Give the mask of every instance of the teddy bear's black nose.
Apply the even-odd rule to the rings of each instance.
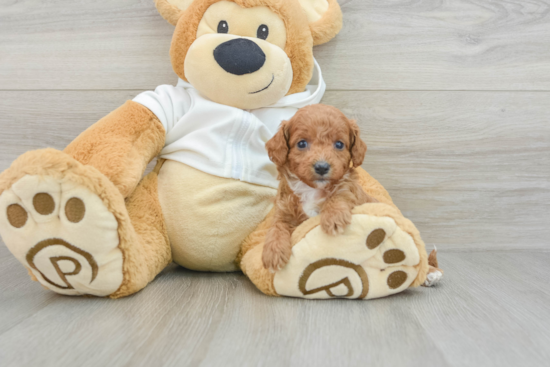
[[[235,75],[242,75],[252,73],[258,70],[264,65],[266,57],[261,48],[253,41],[243,38],[238,38],[223,43],[216,47],[214,51],[214,57],[217,63],[226,71]]]

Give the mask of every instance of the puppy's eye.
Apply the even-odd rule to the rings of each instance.
[[[261,39],[266,40],[269,34],[269,29],[267,25],[263,24],[261,25],[260,25],[257,31],[257,37]]]
[[[299,149],[306,149],[308,145],[307,141],[306,140],[302,140],[297,143],[298,150]]]
[[[217,30],[218,33],[228,33],[228,25],[226,21],[223,20],[219,22]]]
[[[336,141],[334,144],[334,147],[339,150],[340,150],[344,149],[345,145],[344,143],[340,141]]]

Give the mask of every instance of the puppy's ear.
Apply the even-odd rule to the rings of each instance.
[[[354,167],[358,167],[362,165],[367,150],[367,146],[360,136],[360,131],[358,126],[355,120],[349,120],[350,128],[350,136],[351,140],[350,150],[352,162]]]
[[[283,166],[286,162],[289,151],[288,138],[288,131],[289,121],[283,121],[278,131],[273,138],[272,138],[266,143],[266,147],[270,160],[274,162],[278,167]]]

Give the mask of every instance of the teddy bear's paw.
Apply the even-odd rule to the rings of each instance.
[[[123,256],[119,247],[118,223],[114,216],[107,208],[99,196],[88,189],[65,179],[57,179],[47,176],[26,175],[1,194],[0,199],[0,235],[13,255],[22,263],[43,286],[58,293],[69,295],[77,295],[86,294],[100,296],[106,296],[116,291],[121,285],[123,278]]]
[[[420,261],[420,255],[412,237],[399,227],[393,219],[389,217],[360,214],[354,214],[351,225],[347,227],[343,234],[335,237],[325,234],[320,226],[314,227],[293,246],[291,258],[287,266],[275,274],[273,284],[278,295],[318,299],[336,298],[367,299],[383,297],[403,291],[410,286],[418,274],[417,266]]]

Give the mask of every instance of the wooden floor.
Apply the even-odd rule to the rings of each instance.
[[[369,149],[364,167],[386,186],[405,215],[415,222],[429,248],[437,245],[445,275],[443,282],[433,289],[413,289],[389,298],[371,301],[310,301],[264,297],[242,274],[211,274],[190,272],[172,265],[142,292],[123,300],[61,297],[30,281],[24,268],[0,244],[0,366],[340,366],[550,366],[550,0],[392,0],[340,0],[345,16],[345,27],[335,40],[314,50],[329,88],[323,102],[334,105],[359,121]],[[168,55],[173,28],[156,13],[152,0],[102,0],[94,1],[0,0],[0,172],[26,150],[50,147],[62,149],[84,129],[137,93],[177,81]]]
[[[173,266],[165,270],[154,283],[138,294],[121,300],[64,297],[45,290],[27,279],[26,271],[2,248],[0,253],[0,360],[2,366],[322,366],[515,366],[547,366],[550,359],[550,296],[549,275],[550,251],[441,252],[441,261],[446,270],[444,282],[435,288],[413,289],[389,298],[362,302],[345,300],[315,301],[264,296],[241,274],[216,274],[192,272]]]

